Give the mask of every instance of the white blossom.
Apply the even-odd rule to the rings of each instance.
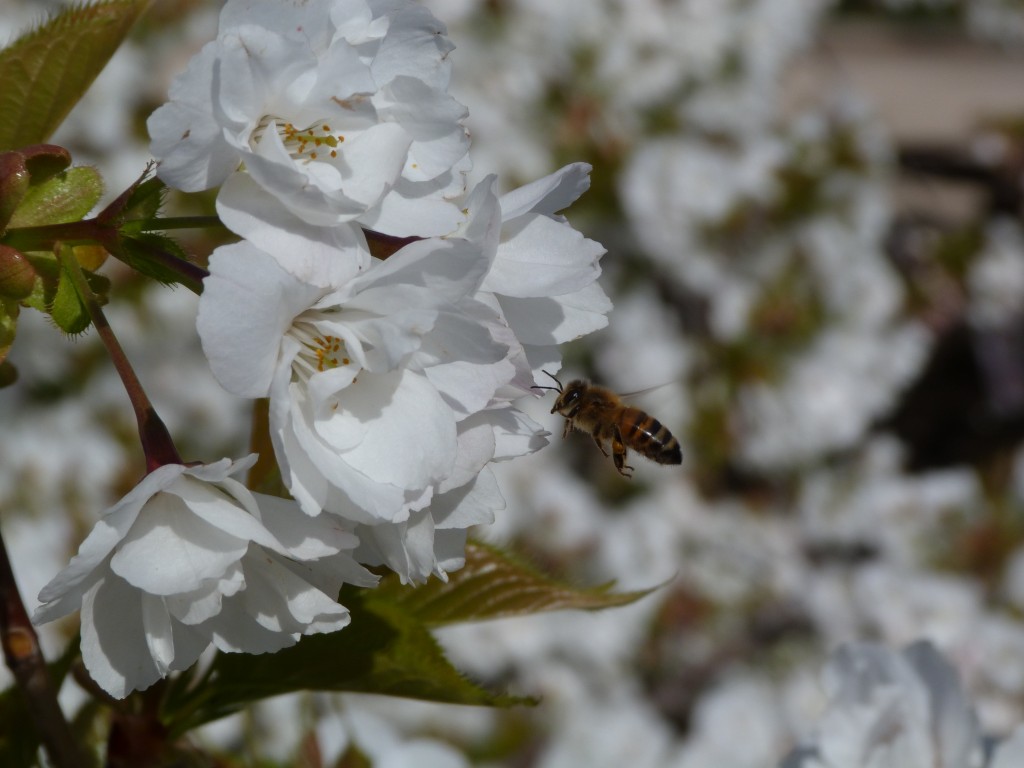
[[[371,258],[362,234],[350,225],[331,228],[279,223],[271,217],[237,216],[233,224],[247,240],[215,251],[199,311],[198,329],[215,374],[228,391],[247,397],[270,397],[270,432],[285,484],[307,514],[329,511],[355,524],[360,543],[356,556],[366,564],[389,566],[405,579],[420,580],[461,566],[467,527],[491,521],[504,502],[486,464],[534,451],[545,444],[543,429],[514,406],[515,400],[529,393],[539,367],[560,365],[558,345],[606,325],[610,303],[596,282],[602,246],[585,238],[557,214],[587,189],[589,167],[578,163],[498,199],[490,177],[463,202],[468,219],[450,238],[413,241],[382,261]],[[259,191],[264,211],[273,214],[273,202]]]
[[[356,220],[376,230],[399,236],[445,234],[462,220],[460,209],[446,199],[463,192],[469,139],[464,128],[465,108],[447,94],[450,43],[444,36],[444,27],[427,10],[410,0],[315,0],[304,4],[257,0],[228,0],[222,11],[217,39],[207,44],[170,88],[170,101],[155,111],[148,121],[153,154],[161,160],[159,174],[170,186],[191,192],[223,185],[236,172],[244,173],[247,183],[226,183],[219,193],[218,208],[247,213],[260,204],[258,189],[270,194],[291,216],[320,227]]]
[[[463,239],[416,241],[381,262],[358,250],[334,255],[356,265],[352,278],[327,288],[305,282],[284,270],[275,258],[246,241],[215,251],[199,310],[198,329],[215,375],[228,390],[245,397],[270,397],[270,433],[285,484],[306,513],[316,516],[325,510],[358,525],[361,561],[387,564],[406,578],[419,579],[460,566],[466,526],[492,520],[493,511],[504,503],[485,465],[499,452],[498,424],[476,416],[514,374],[507,346],[493,335],[500,326],[496,314],[472,297],[490,264],[480,249]],[[325,272],[336,268],[324,261]]]
[[[931,768],[935,765],[972,767],[981,765],[980,734],[973,709],[965,694],[955,671],[936,649],[928,642],[916,642],[898,653],[877,644],[860,643],[843,646],[833,656],[825,672],[825,685],[830,703],[817,728],[813,741],[802,749],[800,758],[792,757],[785,765],[806,768]]]
[[[348,556],[357,539],[336,520],[307,518],[290,502],[252,494],[230,475],[247,470],[256,459],[250,458],[198,466],[166,465],[151,472],[134,489],[104,513],[66,568],[41,590],[34,622],[44,623],[81,609],[82,658],[93,679],[109,694],[121,698],[133,690],[144,689],[168,673],[189,668],[211,644],[226,652],[265,653],[291,645],[302,635],[335,631],[349,624],[349,612],[334,599],[344,580],[368,586],[375,579]]]

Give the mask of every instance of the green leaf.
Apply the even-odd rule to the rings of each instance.
[[[302,638],[298,644],[271,655],[217,654],[208,676],[200,684],[191,684],[188,676],[175,680],[164,703],[164,722],[174,735],[235,712],[252,701],[300,690],[374,693],[463,705],[506,706],[529,704],[532,700],[491,693],[464,677],[449,663],[433,636],[421,623],[394,605],[368,603],[365,590],[345,589],[340,600],[351,610],[351,624],[341,631]]]
[[[401,586],[396,577],[388,577],[376,590],[344,589],[339,600],[351,610],[352,623],[340,632],[303,638],[298,644],[272,655],[218,654],[207,676],[198,681],[190,673],[173,680],[164,705],[164,720],[173,735],[230,714],[257,700],[299,690],[375,693],[464,705],[506,706],[530,704],[532,700],[492,693],[469,681],[449,663],[427,626],[569,609],[593,610],[629,604],[653,591],[610,593],[609,586],[581,589],[556,581],[516,558],[489,545],[471,542],[466,547],[466,567],[450,575],[447,584],[436,580],[417,588]]]
[[[540,612],[570,609],[594,610],[626,605],[646,596],[656,589],[618,593],[610,592],[611,584],[596,587],[580,588],[557,581],[517,558],[490,545],[470,541],[466,547],[466,565],[450,575],[447,583],[434,579],[421,587],[402,586],[396,577],[388,577],[367,598],[375,605],[379,602],[391,604],[426,624],[433,626],[532,614]]]
[[[43,142],[49,137],[79,100],[119,46],[146,5],[146,0],[114,0],[89,6],[73,6],[17,40],[0,53],[0,151]]]
[[[84,218],[98,202],[103,192],[103,180],[96,168],[79,166],[64,171],[39,184],[30,187],[10,220],[9,227],[27,227],[78,221]]]

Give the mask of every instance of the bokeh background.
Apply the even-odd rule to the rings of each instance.
[[[564,377],[584,375],[624,393],[671,428],[684,447],[682,468],[637,461],[634,480],[622,480],[585,435],[562,440],[549,395],[531,405],[554,437],[540,454],[498,467],[508,505],[494,526],[476,535],[522,550],[545,568],[585,585],[615,580],[623,590],[662,586],[634,606],[595,614],[562,613],[448,629],[440,637],[458,666],[485,683],[544,698],[537,708],[497,712],[364,697],[287,696],[207,728],[196,740],[231,764],[336,766],[353,738],[389,766],[415,751],[419,767],[761,768],[776,765],[812,731],[825,703],[820,671],[831,649],[866,638],[897,648],[920,637],[932,640],[959,670],[987,735],[1003,737],[1024,720],[1024,200],[1024,1],[1010,0],[426,0],[455,42],[453,94],[470,108],[475,180],[496,172],[507,190],[579,159],[593,164],[592,189],[568,214],[575,226],[607,246],[602,284],[615,303],[608,328],[567,349]],[[64,339],[42,317],[24,314],[12,356],[21,379],[0,393],[0,513],[27,603],[64,563],[101,510],[134,484],[142,469],[129,405],[95,338]],[[140,174],[149,158],[144,118],[163,101],[170,80],[215,32],[218,2],[159,0],[55,138],[81,162],[99,166],[112,198]],[[209,461],[246,450],[247,407],[222,392],[208,371],[194,332],[195,297],[146,284],[111,263],[118,286],[108,315],[186,458]],[[7,0],[0,10],[0,41],[10,38],[59,3]],[[178,212],[209,211],[211,195],[170,201]],[[48,629],[47,650],[59,653],[71,627]],[[186,244],[201,257],[217,243],[199,234]],[[82,697],[70,686],[62,694],[71,709]]]

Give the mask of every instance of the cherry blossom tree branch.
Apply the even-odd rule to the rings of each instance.
[[[40,648],[38,638],[16,584],[6,546],[0,531],[0,637],[6,664],[24,695],[29,714],[50,759],[56,768],[76,768],[86,764],[61,709]]]

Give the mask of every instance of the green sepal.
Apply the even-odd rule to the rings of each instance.
[[[166,185],[158,177],[152,177],[133,186],[118,216],[122,224],[121,230],[123,234],[133,235],[141,232],[140,224],[148,220],[156,217],[163,203],[167,189]]]
[[[62,267],[56,289],[49,310],[51,317],[56,325],[67,334],[74,335],[82,333],[89,327],[91,320],[84,299],[79,293],[72,276]]]
[[[121,237],[114,254],[121,261],[138,272],[166,285],[171,285],[181,282],[181,274],[169,266],[155,255],[161,253],[168,254],[182,261],[189,261],[188,256],[177,241],[165,234],[153,232],[145,232],[135,235]]]
[[[35,309],[45,314],[49,314],[62,276],[61,266],[53,253],[47,252],[29,252],[24,254],[35,270],[37,277],[32,293],[21,301],[22,305]],[[87,283],[101,305],[106,304],[110,289],[110,280],[103,276],[84,269]]]
[[[48,314],[60,277],[60,266],[54,254],[47,252],[28,252],[24,254],[36,271],[37,277],[35,285],[28,297],[22,299],[22,304],[45,314]]]
[[[402,585],[396,576],[386,577],[378,588],[367,596],[372,604],[385,603],[399,608],[430,627],[455,623],[485,620],[560,610],[596,610],[626,605],[647,596],[657,588],[627,592],[611,592],[611,584],[585,588],[575,587],[552,578],[517,557],[485,543],[469,541],[466,547],[466,562],[464,567],[450,574],[446,583],[434,578],[425,585],[414,587]]]
[[[38,185],[33,182],[10,219],[9,227],[29,227],[78,221],[84,218],[98,202],[103,192],[103,180],[96,169],[88,166],[70,168],[47,179]]]
[[[201,724],[232,714],[255,701],[291,692],[307,690],[384,694],[444,703],[506,707],[533,703],[533,700],[490,692],[463,676],[450,663],[426,627],[397,606],[367,602],[365,590],[345,588],[339,600],[351,610],[351,625],[339,631],[303,637],[296,645],[272,654],[217,654],[208,673],[199,683],[187,674],[172,681],[163,708],[163,721],[173,735],[179,735]]]
[[[0,365],[6,365],[7,367],[4,372],[6,377],[10,377],[14,369],[5,359],[14,341],[20,309],[19,304],[16,300],[0,297]],[[0,388],[13,382],[13,378],[5,383],[0,376]]]
[[[0,133],[0,150],[17,148],[46,141],[86,91],[124,39],[131,27],[147,4],[146,0],[114,0],[86,6],[72,6],[18,39],[0,52]]]
[[[76,335],[85,331],[92,322],[86,304],[86,298],[80,295],[73,277],[67,270],[64,265],[60,263],[60,270],[55,293],[49,307],[49,313],[55,324],[68,335]],[[102,304],[109,291],[111,282],[105,277],[83,270],[88,287]]]

